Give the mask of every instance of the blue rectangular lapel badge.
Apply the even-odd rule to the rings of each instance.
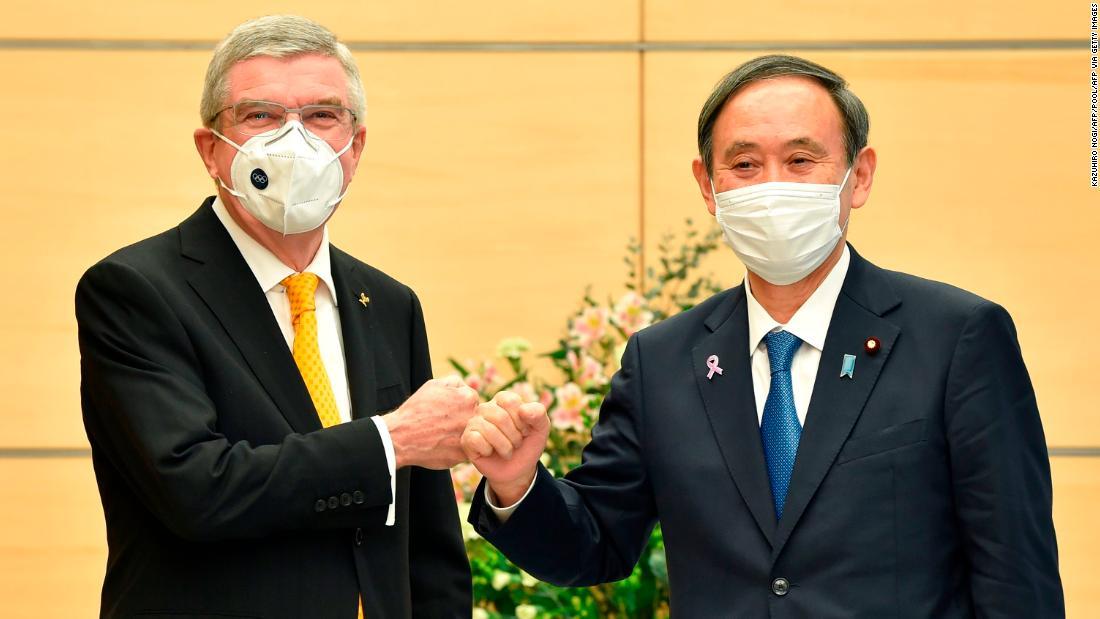
[[[855,355],[845,354],[843,358],[842,369],[841,368],[840,378],[846,377],[850,379],[854,379],[854,371],[856,359]]]

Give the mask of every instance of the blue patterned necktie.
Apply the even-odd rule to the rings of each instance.
[[[761,425],[761,435],[777,519],[781,519],[799,443],[802,428],[799,422],[793,396],[791,369],[792,360],[802,341],[796,336],[786,331],[768,332],[765,337],[771,372],[769,391],[765,402]]]

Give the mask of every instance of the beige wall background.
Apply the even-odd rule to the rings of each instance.
[[[424,302],[437,371],[446,372],[445,358],[490,356],[500,338],[522,334],[540,351],[552,347],[587,284],[600,295],[622,292],[624,247],[639,237],[652,258],[657,237],[691,217],[708,220],[690,173],[697,112],[714,82],[737,64],[760,53],[784,51],[809,57],[844,74],[870,110],[880,165],[871,201],[853,217],[849,237],[861,253],[883,266],[950,282],[1004,304],[1016,320],[1051,446],[1062,573],[1071,618],[1094,616],[1098,604],[1092,564],[1100,549],[1093,523],[1100,486],[1100,421],[1090,393],[1100,337],[1092,326],[1100,299],[1095,236],[1100,229],[1100,191],[1089,187],[1087,2],[1061,0],[1041,3],[933,0],[917,8],[868,0],[748,4],[702,0],[536,0],[263,2],[0,0],[0,69],[4,73],[0,131],[0,258],[15,283],[0,307],[0,572],[0,617],[82,617],[95,615],[106,553],[102,517],[80,417],[72,291],[83,270],[113,250],[172,226],[192,212],[212,189],[192,146],[202,76],[213,44],[241,20],[268,12],[299,12],[324,22],[355,49],[368,91],[368,147],[355,184],[331,227],[335,243],[415,287]],[[729,251],[705,265],[732,286],[744,272]]]

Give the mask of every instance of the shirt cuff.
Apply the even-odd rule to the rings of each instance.
[[[395,455],[393,444],[387,425],[381,416],[370,417],[374,422],[378,430],[383,445],[390,477],[391,495],[391,501],[388,508],[385,526],[393,526],[395,522],[396,486],[396,478]]]
[[[524,495],[512,505],[508,507],[498,507],[495,503],[496,498],[494,494],[490,489],[487,481],[484,487],[484,497],[486,503],[494,513],[501,524],[505,523],[522,502],[529,495],[535,484],[538,476],[537,472]]]

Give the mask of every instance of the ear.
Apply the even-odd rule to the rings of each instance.
[[[702,159],[697,157],[692,162],[692,170],[697,182],[702,196],[706,204],[708,212],[713,216],[716,210],[711,181],[710,176],[703,163]]]
[[[215,146],[219,138],[216,137],[210,129],[203,127],[195,130],[194,135],[194,139],[197,150],[205,165],[211,178],[216,179],[219,177],[214,152]]]
[[[352,157],[348,182],[352,181],[358,166],[360,158],[365,147],[365,125],[360,125],[355,131],[351,147],[349,151]]]
[[[874,149],[868,146],[862,149],[857,157],[851,174],[853,178],[851,200],[851,209],[857,209],[863,206],[869,197],[877,164],[877,154]]]

